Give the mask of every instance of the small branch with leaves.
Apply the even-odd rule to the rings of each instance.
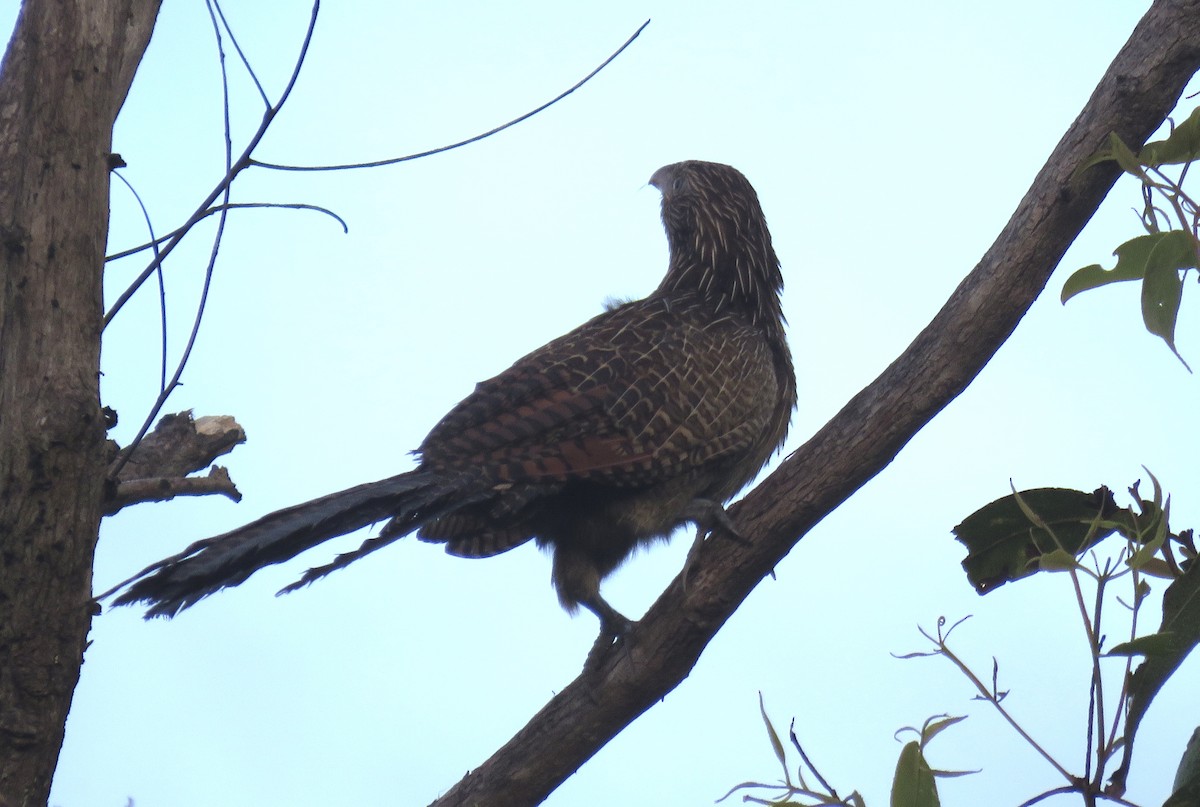
[[[1200,264],[1200,207],[1183,188],[1190,166],[1200,155],[1200,111],[1199,107],[1180,125],[1172,123],[1168,138],[1149,143],[1136,154],[1117,133],[1110,134],[1108,144],[1079,169],[1080,173],[1099,163],[1116,162],[1122,170],[1142,183],[1143,207],[1137,214],[1147,234],[1127,241],[1116,248],[1117,264],[1113,269],[1105,269],[1097,263],[1074,272],[1064,284],[1060,295],[1063,303],[1082,292],[1115,282],[1141,280],[1141,311],[1147,331],[1161,338],[1190,373],[1191,369],[1177,349],[1174,336],[1186,274]],[[1180,166],[1177,178],[1168,173],[1167,166]]]
[[[804,807],[865,807],[865,801],[856,790],[843,799],[819,772],[802,747],[795,731],[794,718],[789,728],[789,739],[801,757],[801,764],[797,766],[794,779],[787,758],[787,751],[776,729],[767,714],[763,697],[760,691],[759,696],[760,713],[776,758],[782,770],[783,778],[775,783],[747,781],[735,786],[717,801],[724,801],[737,792],[743,790],[778,791],[778,795],[771,798],[763,798],[747,793],[742,796],[742,802],[769,805],[775,805],[797,797],[806,800],[802,802],[786,802]],[[813,786],[808,783],[805,773],[806,768],[817,781]]]
[[[1065,573],[1071,581],[1090,656],[1084,773],[1074,774],[1042,746],[1002,702],[1009,693],[1000,689],[998,663],[994,658],[990,685],[948,646],[949,636],[965,619],[946,628],[946,618],[939,618],[936,634],[920,629],[935,649],[907,654],[901,658],[940,656],[950,661],[971,683],[979,700],[987,701],[1022,738],[1066,781],[1066,785],[1039,793],[1025,803],[1032,804],[1059,793],[1079,793],[1090,803],[1100,800],[1130,806],[1123,798],[1137,730],[1154,696],[1200,640],[1200,573],[1191,529],[1174,534],[1169,527],[1170,500],[1152,474],[1153,492],[1150,499],[1142,498],[1137,482],[1128,490],[1134,505],[1121,509],[1106,486],[1091,492],[1051,488],[1017,491],[976,511],[953,530],[969,552],[962,566],[979,593],[989,593],[1004,584],[1041,572]],[[1132,595],[1117,601],[1131,612],[1129,640],[1104,651],[1102,621],[1106,599],[1112,582],[1128,578]],[[1138,636],[1138,616],[1150,591],[1147,575],[1171,581],[1163,593],[1163,623],[1157,632]],[[1113,659],[1123,660],[1117,706],[1107,711],[1104,666]],[[1113,536],[1122,543],[1109,557],[1101,556],[1095,547]],[[1105,783],[1108,764],[1121,753],[1121,763]],[[1132,656],[1146,657],[1137,670],[1132,670]],[[1089,581],[1095,588],[1089,599],[1084,587]]]

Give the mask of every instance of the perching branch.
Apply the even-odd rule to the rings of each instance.
[[[877,378],[730,512],[749,545],[728,541],[708,541],[693,563],[686,589],[676,580],[628,635],[626,647],[612,650],[593,674],[570,683],[503,747],[433,804],[440,806],[539,803],[622,729],[666,695],[688,675],[708,643],[741,602],[809,530],[891,462],[908,441],[971,382],[1009,336],[1044,287],[1059,260],[1095,212],[1119,175],[1114,166],[1096,166],[1072,181],[1071,174],[1116,132],[1129,144],[1143,144],[1176,105],[1188,80],[1200,67],[1200,0],[1157,0],[1141,20],[990,249],[912,344]]]

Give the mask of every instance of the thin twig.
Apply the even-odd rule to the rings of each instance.
[[[1108,754],[1108,749],[1105,743],[1105,697],[1101,667],[1101,629],[1105,590],[1108,579],[1107,570],[1097,578],[1092,620],[1093,629],[1092,633],[1098,638],[1092,652],[1092,668],[1093,686],[1096,692],[1095,701],[1095,725],[1089,720],[1087,741],[1089,748],[1095,740],[1096,768],[1094,778],[1087,774],[1098,790],[1102,785]]]
[[[1116,741],[1117,733],[1123,721],[1129,694],[1128,682],[1132,673],[1134,655],[1126,655],[1120,693],[1114,713],[1113,721],[1107,742],[1107,748],[1113,749]],[[1137,637],[1138,618],[1142,600],[1139,590],[1140,580],[1140,571],[1135,567],[1130,567],[1133,592],[1131,623],[1129,637],[1129,641],[1134,641]],[[1129,553],[1131,557],[1134,553],[1133,541],[1129,541]]]
[[[204,281],[192,329],[187,343],[170,382],[163,387],[124,456],[113,464],[109,472],[109,478],[114,479],[145,437],[172,392],[177,388],[196,341],[204,313],[228,212],[227,208],[218,213],[218,224],[205,273]],[[212,4],[214,0],[206,0],[217,44],[223,91],[223,124],[226,176],[230,176],[232,171],[232,142],[229,87],[225,52],[220,27]],[[224,188],[223,206],[228,206],[232,186],[227,183]]]
[[[1047,798],[1058,795],[1065,795],[1078,792],[1077,788],[1069,787],[1061,787],[1046,791],[1022,803],[1019,807],[1029,807]],[[1122,798],[1112,795],[1101,793],[1095,793],[1092,798],[1098,798],[1115,803],[1124,807],[1140,807],[1137,804],[1127,801]]]
[[[421,152],[399,157],[360,163],[318,166],[304,166],[270,163],[252,160],[253,165],[274,170],[307,172],[318,171],[332,171],[380,167],[418,159],[456,149],[477,142],[518,124],[539,113],[562,100],[583,86],[605,68],[633,43],[646,27],[651,23],[647,20],[614,52],[597,67],[577,83],[551,100],[532,110],[508,122],[482,133],[458,142]]]
[[[795,721],[794,717],[790,724],[789,731],[790,739],[800,755],[803,762],[814,775],[820,784],[825,790],[828,795],[835,799],[840,799],[837,793],[815,767],[805,752],[800,743],[794,729]]]
[[[235,203],[215,205],[204,211],[200,218],[202,219],[222,211],[247,208],[272,208],[310,210],[322,213],[336,220],[342,227],[344,233],[348,233],[348,224],[344,219],[330,209],[321,206],[305,203],[283,203],[259,202],[257,203]],[[188,224],[157,238],[152,242],[145,243],[105,257],[106,263],[129,257],[145,250],[154,248],[158,245],[183,232]]]
[[[111,173],[115,176],[128,188],[141,210],[151,239],[149,245],[154,251],[159,289],[161,342],[160,377],[160,393],[166,386],[166,377],[168,354],[168,328],[166,307],[165,280],[162,270],[158,246],[160,239],[155,236],[154,229],[148,210],[139,194],[130,182],[114,169]]]
[[[964,662],[956,656],[944,642],[933,639],[924,629],[920,628],[920,632],[937,645],[941,655],[950,660],[968,679],[980,694],[994,707],[1016,732],[1072,785],[1076,785],[1077,779],[1062,766],[1029,735],[1011,715],[1000,702]]]
[[[268,128],[291,94],[299,75],[314,33],[321,0],[314,0],[309,24],[290,78],[278,101],[265,112],[259,126],[240,157],[204,200],[198,206],[193,214],[164,247],[161,253],[130,285],[117,300],[105,316],[103,326],[107,327],[114,317],[179,243],[196,222],[209,215],[208,210],[226,191],[238,174],[250,165],[250,155],[262,140]]]
[[[255,85],[265,106],[269,109],[271,105],[268,97],[251,64],[239,44],[234,33],[225,16],[218,0],[212,0],[212,5],[215,9],[218,16],[245,69]]]
[[[1033,797],[1022,803],[1019,807],[1029,807],[1047,798],[1057,795],[1064,795],[1077,792],[1075,787],[1065,786],[1046,791]]]

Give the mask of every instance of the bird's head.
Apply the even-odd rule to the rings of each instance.
[[[752,186],[740,172],[725,164],[697,161],[685,161],[662,167],[653,174],[649,182],[662,193],[662,217],[670,249],[670,265],[660,291],[695,291],[713,302],[717,310],[735,309],[747,315],[756,323],[779,322],[782,318],[778,296],[783,284],[778,262],[760,203]]]

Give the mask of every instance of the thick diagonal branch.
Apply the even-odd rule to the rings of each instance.
[[[746,596],[814,525],[885,467],[926,423],[966,388],[1005,341],[1046,284],[1061,257],[1097,209],[1118,176],[1115,168],[1097,166],[1072,182],[1072,173],[1116,131],[1129,144],[1142,144],[1164,121],[1200,64],[1200,0],[1158,0],[1146,14],[1040,172],[999,237],[926,328],[888,368],[732,511],[740,533],[752,540],[747,547],[731,541],[709,542],[695,561],[687,587],[672,584],[628,637],[628,653],[616,650],[595,674],[577,679],[550,701],[517,735],[434,804],[438,806],[539,803],[616,734],[673,689],[690,672],[703,649]]]

